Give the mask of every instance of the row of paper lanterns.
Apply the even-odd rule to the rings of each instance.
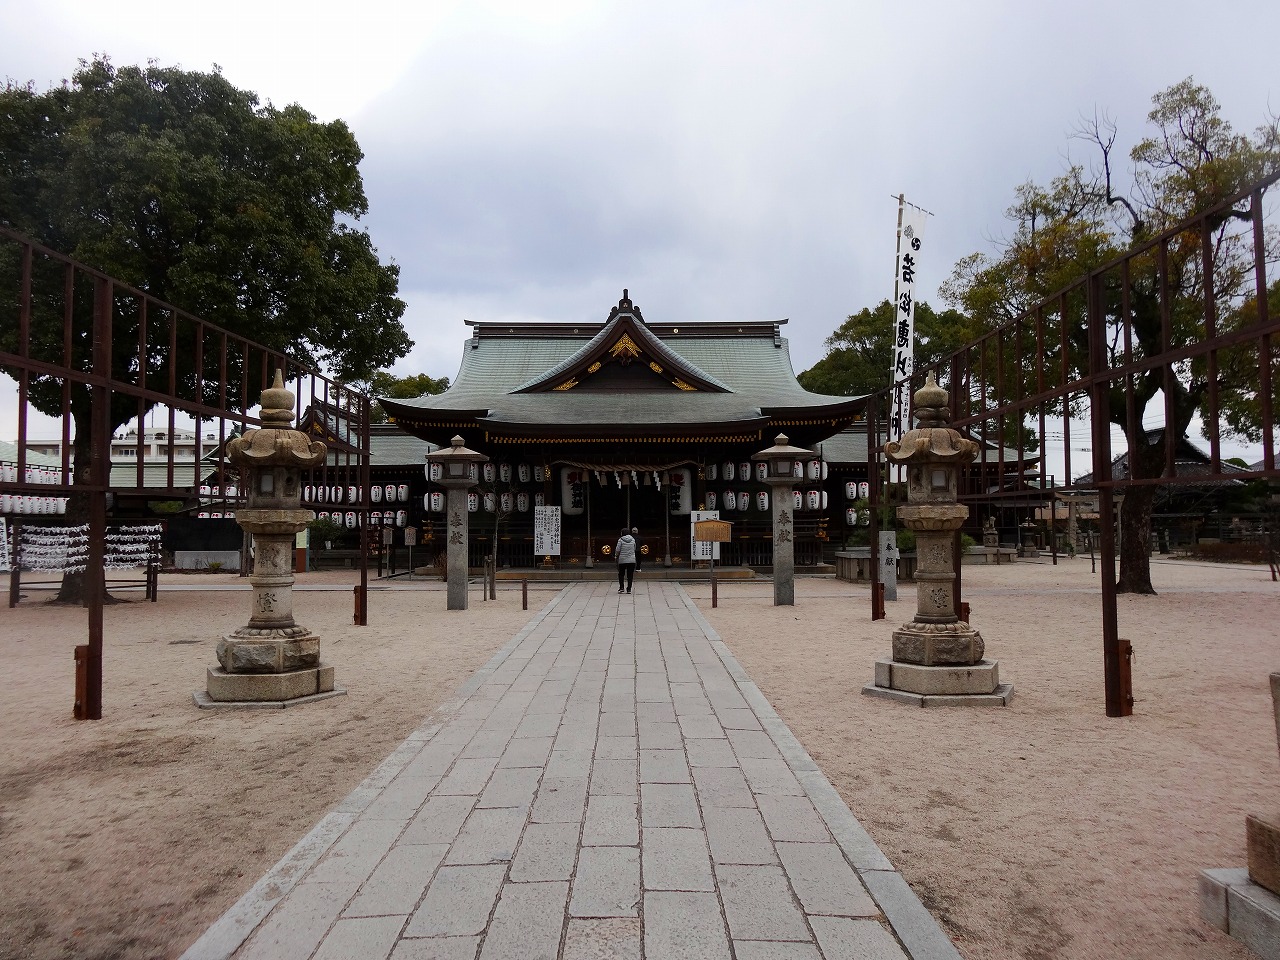
[[[706,495],[707,510],[745,511],[749,510],[754,496],[756,508],[761,511],[769,511],[769,493],[762,491],[752,493],[744,491],[738,492],[726,491],[721,494],[709,491]],[[793,505],[794,510],[815,509],[825,509],[827,505],[827,492],[818,490],[802,491],[792,491]]]
[[[497,480],[504,483],[511,483],[515,478],[521,483],[535,482],[541,483],[549,477],[549,469],[541,465],[533,465],[526,463],[517,464],[486,462],[480,466],[479,472],[475,464],[469,464],[469,478],[474,481],[482,476],[484,482],[491,483]],[[425,464],[424,473],[428,480],[438,482],[442,477],[442,465],[436,461]]]
[[[335,504],[360,502],[360,488],[356,486],[339,486],[307,485],[303,491],[303,503],[328,503]],[[409,484],[372,485],[369,498],[371,503],[390,502],[408,502],[410,498]]]
[[[866,509],[859,510],[851,507],[846,509],[845,514],[845,521],[847,526],[865,526],[869,525],[870,519],[870,511]]]
[[[0,494],[0,513],[10,513],[18,515],[56,515],[65,514],[69,498]]]
[[[754,472],[755,479],[760,482],[765,482],[768,477],[768,465],[764,462],[757,462],[753,467],[752,463],[743,461],[739,463],[729,462],[722,464],[708,464],[704,471],[706,479],[713,481],[719,479],[726,481],[750,481]],[[794,461],[792,475],[794,479],[825,480],[828,475],[828,465],[823,461],[815,459],[806,463],[802,461]]]
[[[370,525],[376,525],[406,527],[408,518],[408,511],[403,509],[394,511],[370,511],[369,516]],[[339,525],[354,529],[359,526],[359,514],[355,511],[317,511],[317,518],[328,518]]]
[[[197,518],[202,519],[235,519],[236,513],[231,511],[219,512],[202,511],[197,514]]]
[[[24,474],[26,484],[62,484],[62,468],[50,468],[34,466],[26,466]],[[9,463],[0,464],[0,482],[7,482],[14,483],[18,482],[18,465]]]

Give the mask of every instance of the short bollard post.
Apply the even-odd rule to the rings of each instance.
[[[354,625],[361,625],[363,621],[364,597],[358,584],[353,587],[353,621]]]
[[[713,575],[711,578],[711,587],[712,607],[714,608],[718,607],[718,598],[717,581]]]
[[[527,577],[521,580],[522,594],[522,610],[528,610],[528,582]]]
[[[886,619],[884,583],[877,580],[872,585],[872,621]]]

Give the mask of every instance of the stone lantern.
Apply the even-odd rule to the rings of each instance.
[[[892,634],[892,659],[876,662],[875,683],[864,688],[862,693],[909,701],[925,707],[933,703],[962,703],[1006,705],[1012,694],[1012,685],[999,683],[997,662],[984,660],[985,644],[980,633],[958,618],[954,605],[955,570],[953,560],[954,537],[970,511],[957,502],[959,468],[975,459],[979,446],[949,426],[949,393],[938,385],[931,371],[925,385],[913,395],[917,426],[884,448],[890,463],[907,467],[907,504],[897,509],[899,519],[915,533],[917,549],[917,614]]]
[[[281,371],[277,370],[271,387],[261,391],[261,429],[250,430],[227,443],[228,458],[243,476],[248,506],[237,511],[236,522],[253,536],[252,614],[248,624],[218,641],[217,656],[221,667],[208,669],[207,700],[196,699],[202,706],[223,703],[281,704],[303,697],[336,694],[333,668],[320,663],[318,637],[294,621],[292,606],[294,536],[314,518],[314,512],[301,508],[300,471],[323,462],[327,448],[291,427],[295,395],[284,387]]]
[[[780,433],[775,439],[775,445],[753,455],[751,460],[767,464],[766,482],[772,487],[774,605],[794,605],[794,513],[791,492],[795,482],[794,462],[812,459],[813,451],[789,445],[789,437]]]
[[[479,465],[490,460],[487,456],[465,447],[461,436],[454,436],[451,441],[451,448],[427,454],[426,461],[441,464],[441,476],[438,481],[447,491],[446,508],[447,610],[465,610],[469,606],[467,594],[469,514],[467,504],[467,491],[477,483]]]

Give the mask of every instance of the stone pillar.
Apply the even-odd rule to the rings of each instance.
[[[451,448],[427,454],[427,462],[439,462],[442,467],[439,483],[446,487],[446,512],[447,610],[464,610],[468,608],[468,576],[469,512],[467,508],[467,495],[470,488],[476,485],[479,465],[488,461],[489,457],[464,447],[462,436],[453,436]]]
[[[779,433],[775,439],[775,445],[753,455],[753,461],[763,461],[769,466],[766,481],[771,487],[773,528],[773,559],[774,605],[794,605],[794,506],[792,492],[794,483],[793,464],[796,460],[808,460],[814,455],[812,450],[790,446],[786,435]]]
[[[773,563],[774,605],[794,605],[794,506],[792,494],[792,484],[772,483]]]
[[[947,425],[949,397],[929,373],[927,384],[913,396],[918,425],[897,441],[886,444],[885,451],[890,463],[906,466],[908,504],[897,509],[900,521],[915,533],[917,549],[917,610],[915,618],[892,633],[892,660],[876,662],[874,683],[862,689],[864,694],[907,700],[926,707],[932,702],[1007,705],[1013,686],[999,683],[997,662],[984,660],[985,644],[980,633],[958,618],[954,603],[955,579],[952,546],[957,532],[968,515],[968,508],[958,503],[958,468],[974,460],[979,446]]]
[[[315,517],[312,511],[301,508],[300,470],[323,462],[327,447],[292,428],[294,394],[284,388],[281,372],[277,371],[273,385],[261,394],[261,427],[227,443],[228,460],[240,471],[249,505],[237,511],[236,521],[253,536],[252,607],[248,624],[218,641],[217,656],[220,666],[209,670],[205,696],[195,695],[201,707],[224,703],[282,703],[304,697],[336,693],[333,668],[320,663],[320,638],[294,620],[292,599],[294,538]]]

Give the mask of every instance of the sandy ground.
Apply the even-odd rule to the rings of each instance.
[[[1280,662],[1275,646],[1280,594],[1262,569],[1183,564],[1155,566],[1159,598],[1121,598],[1121,633],[1135,643],[1136,716],[1120,721],[1103,716],[1098,589],[1085,561],[964,568],[974,622],[1017,693],[1010,709],[925,711],[859,696],[894,627],[914,613],[914,591],[904,587],[886,622],[870,622],[867,589],[830,580],[800,580],[795,608],[773,608],[770,584],[722,585],[718,610],[703,586],[689,587],[705,613],[886,852],[948,929],[966,959],[1028,957],[1247,958],[1247,950],[1198,921],[1194,878],[1199,867],[1243,865],[1244,814],[1276,807],[1280,770],[1266,677]],[[298,593],[297,618],[324,637],[322,651],[350,695],[296,709],[255,713],[197,711],[189,698],[214,660],[215,639],[247,619],[247,593],[163,590],[159,602],[114,605],[106,610],[105,719],[93,723],[72,721],[72,646],[84,641],[84,612],[47,606],[37,590],[16,609],[0,608],[0,958],[175,958],[468,676],[552,597],[551,589],[531,591],[529,612],[521,611],[518,589],[448,614],[440,590],[375,592],[368,628],[351,627],[351,591]],[[351,573],[305,574],[303,584],[350,583]],[[184,586],[234,584],[235,576],[175,579]]]
[[[85,611],[48,606],[38,590],[13,609],[0,606],[0,658],[4,675],[0,711],[0,958],[156,958],[177,956],[407,736],[432,709],[505,644],[554,593],[531,591],[529,612],[523,612],[518,590],[482,603],[477,585],[468,611],[446,612],[444,592],[373,592],[368,627],[352,627],[352,591],[295,593],[295,617],[322,637],[322,659],[332,664],[347,696],[280,711],[198,711],[190,697],[215,661],[216,639],[249,619],[248,592],[166,592],[162,582],[159,601],[110,605],[105,612],[103,720],[74,722],[73,646],[85,642]],[[300,582],[351,581],[349,573],[303,575]],[[208,575],[197,582],[234,584],[236,576]],[[196,577],[173,581],[191,587]]]
[[[901,589],[887,620],[872,623],[867,590],[831,581],[799,581],[795,608],[773,608],[770,586],[721,587],[719,608],[712,610],[706,589],[691,589],[700,607],[874,838],[950,933],[966,960],[1005,958],[1253,958],[1253,953],[1199,920],[1195,874],[1204,867],[1245,865],[1244,815],[1280,807],[1280,765],[1267,676],[1280,668],[1280,589],[1264,569],[1168,562],[1152,565],[1158,597],[1120,597],[1120,634],[1134,643],[1134,717],[1108,720],[1103,705],[1099,588],[1086,559],[963,569],[971,619],[1016,695],[1009,708],[925,710],[862,696],[875,659],[889,655],[891,631],[915,614],[914,588]]]

